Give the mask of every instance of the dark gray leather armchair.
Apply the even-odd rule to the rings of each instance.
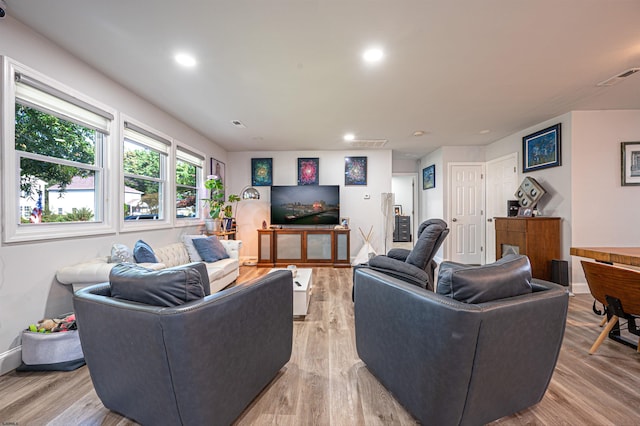
[[[75,292],[74,304],[83,351],[96,392],[105,407],[145,425],[227,425],[233,422],[290,359],[292,347],[292,293],[293,286],[291,273],[286,270],[269,274],[251,283],[244,284],[173,307],[152,306],[110,297],[110,284],[100,284]]]
[[[537,403],[542,399],[553,374],[563,338],[568,304],[567,289],[552,283],[532,280],[533,293],[477,304],[468,304],[418,287],[372,269],[360,268],[355,272],[355,329],[357,352],[368,368],[411,414],[423,424],[444,425],[480,425],[519,411]]]
[[[430,219],[421,223],[418,229],[418,237],[412,250],[396,248],[392,249],[385,255],[379,255],[374,257],[364,266],[382,272],[413,284],[430,290],[434,290],[434,272],[437,264],[433,259],[449,232],[446,222],[440,219]]]

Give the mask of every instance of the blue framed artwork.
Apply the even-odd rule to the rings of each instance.
[[[561,122],[555,125],[523,137],[523,172],[527,172],[561,165]]]
[[[367,185],[367,157],[345,157],[345,185]]]
[[[273,181],[272,158],[251,158],[252,186],[272,186]]]
[[[298,158],[298,185],[319,185],[319,158]]]
[[[434,188],[436,184],[435,169],[435,164],[430,165],[430,166],[423,168],[422,172],[423,186],[423,190]]]

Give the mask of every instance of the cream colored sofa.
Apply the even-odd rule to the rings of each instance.
[[[59,269],[56,274],[57,281],[63,284],[72,285],[74,292],[79,289],[90,285],[109,281],[109,274],[112,268],[117,263],[109,263],[110,256],[104,256],[92,260]],[[237,240],[220,240],[230,257],[214,262],[204,262],[207,268],[212,293],[219,291],[235,281],[239,274],[239,251],[243,242]],[[182,265],[192,262],[187,248],[183,241],[158,248],[152,248],[159,263],[140,263],[139,265],[156,270]]]

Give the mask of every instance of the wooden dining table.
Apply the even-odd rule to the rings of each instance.
[[[640,247],[570,247],[570,254],[574,256],[589,258],[596,260],[598,262],[627,267],[632,269],[640,268]],[[609,337],[614,340],[636,349],[639,350],[637,340],[632,340],[625,336],[621,336],[618,320],[609,333]],[[607,317],[612,314],[608,313]],[[634,322],[633,327],[636,327]]]
[[[640,267],[640,247],[570,247],[570,253],[571,255],[593,259],[600,262],[633,266]]]

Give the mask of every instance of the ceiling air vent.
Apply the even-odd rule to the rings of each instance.
[[[631,68],[627,70],[626,70],[619,74],[601,82],[596,85],[596,86],[600,87],[607,86],[612,86],[618,83],[624,79],[634,74],[639,71],[640,71],[640,68]]]
[[[351,147],[358,148],[381,148],[389,141],[386,139],[357,139],[347,142]]]

